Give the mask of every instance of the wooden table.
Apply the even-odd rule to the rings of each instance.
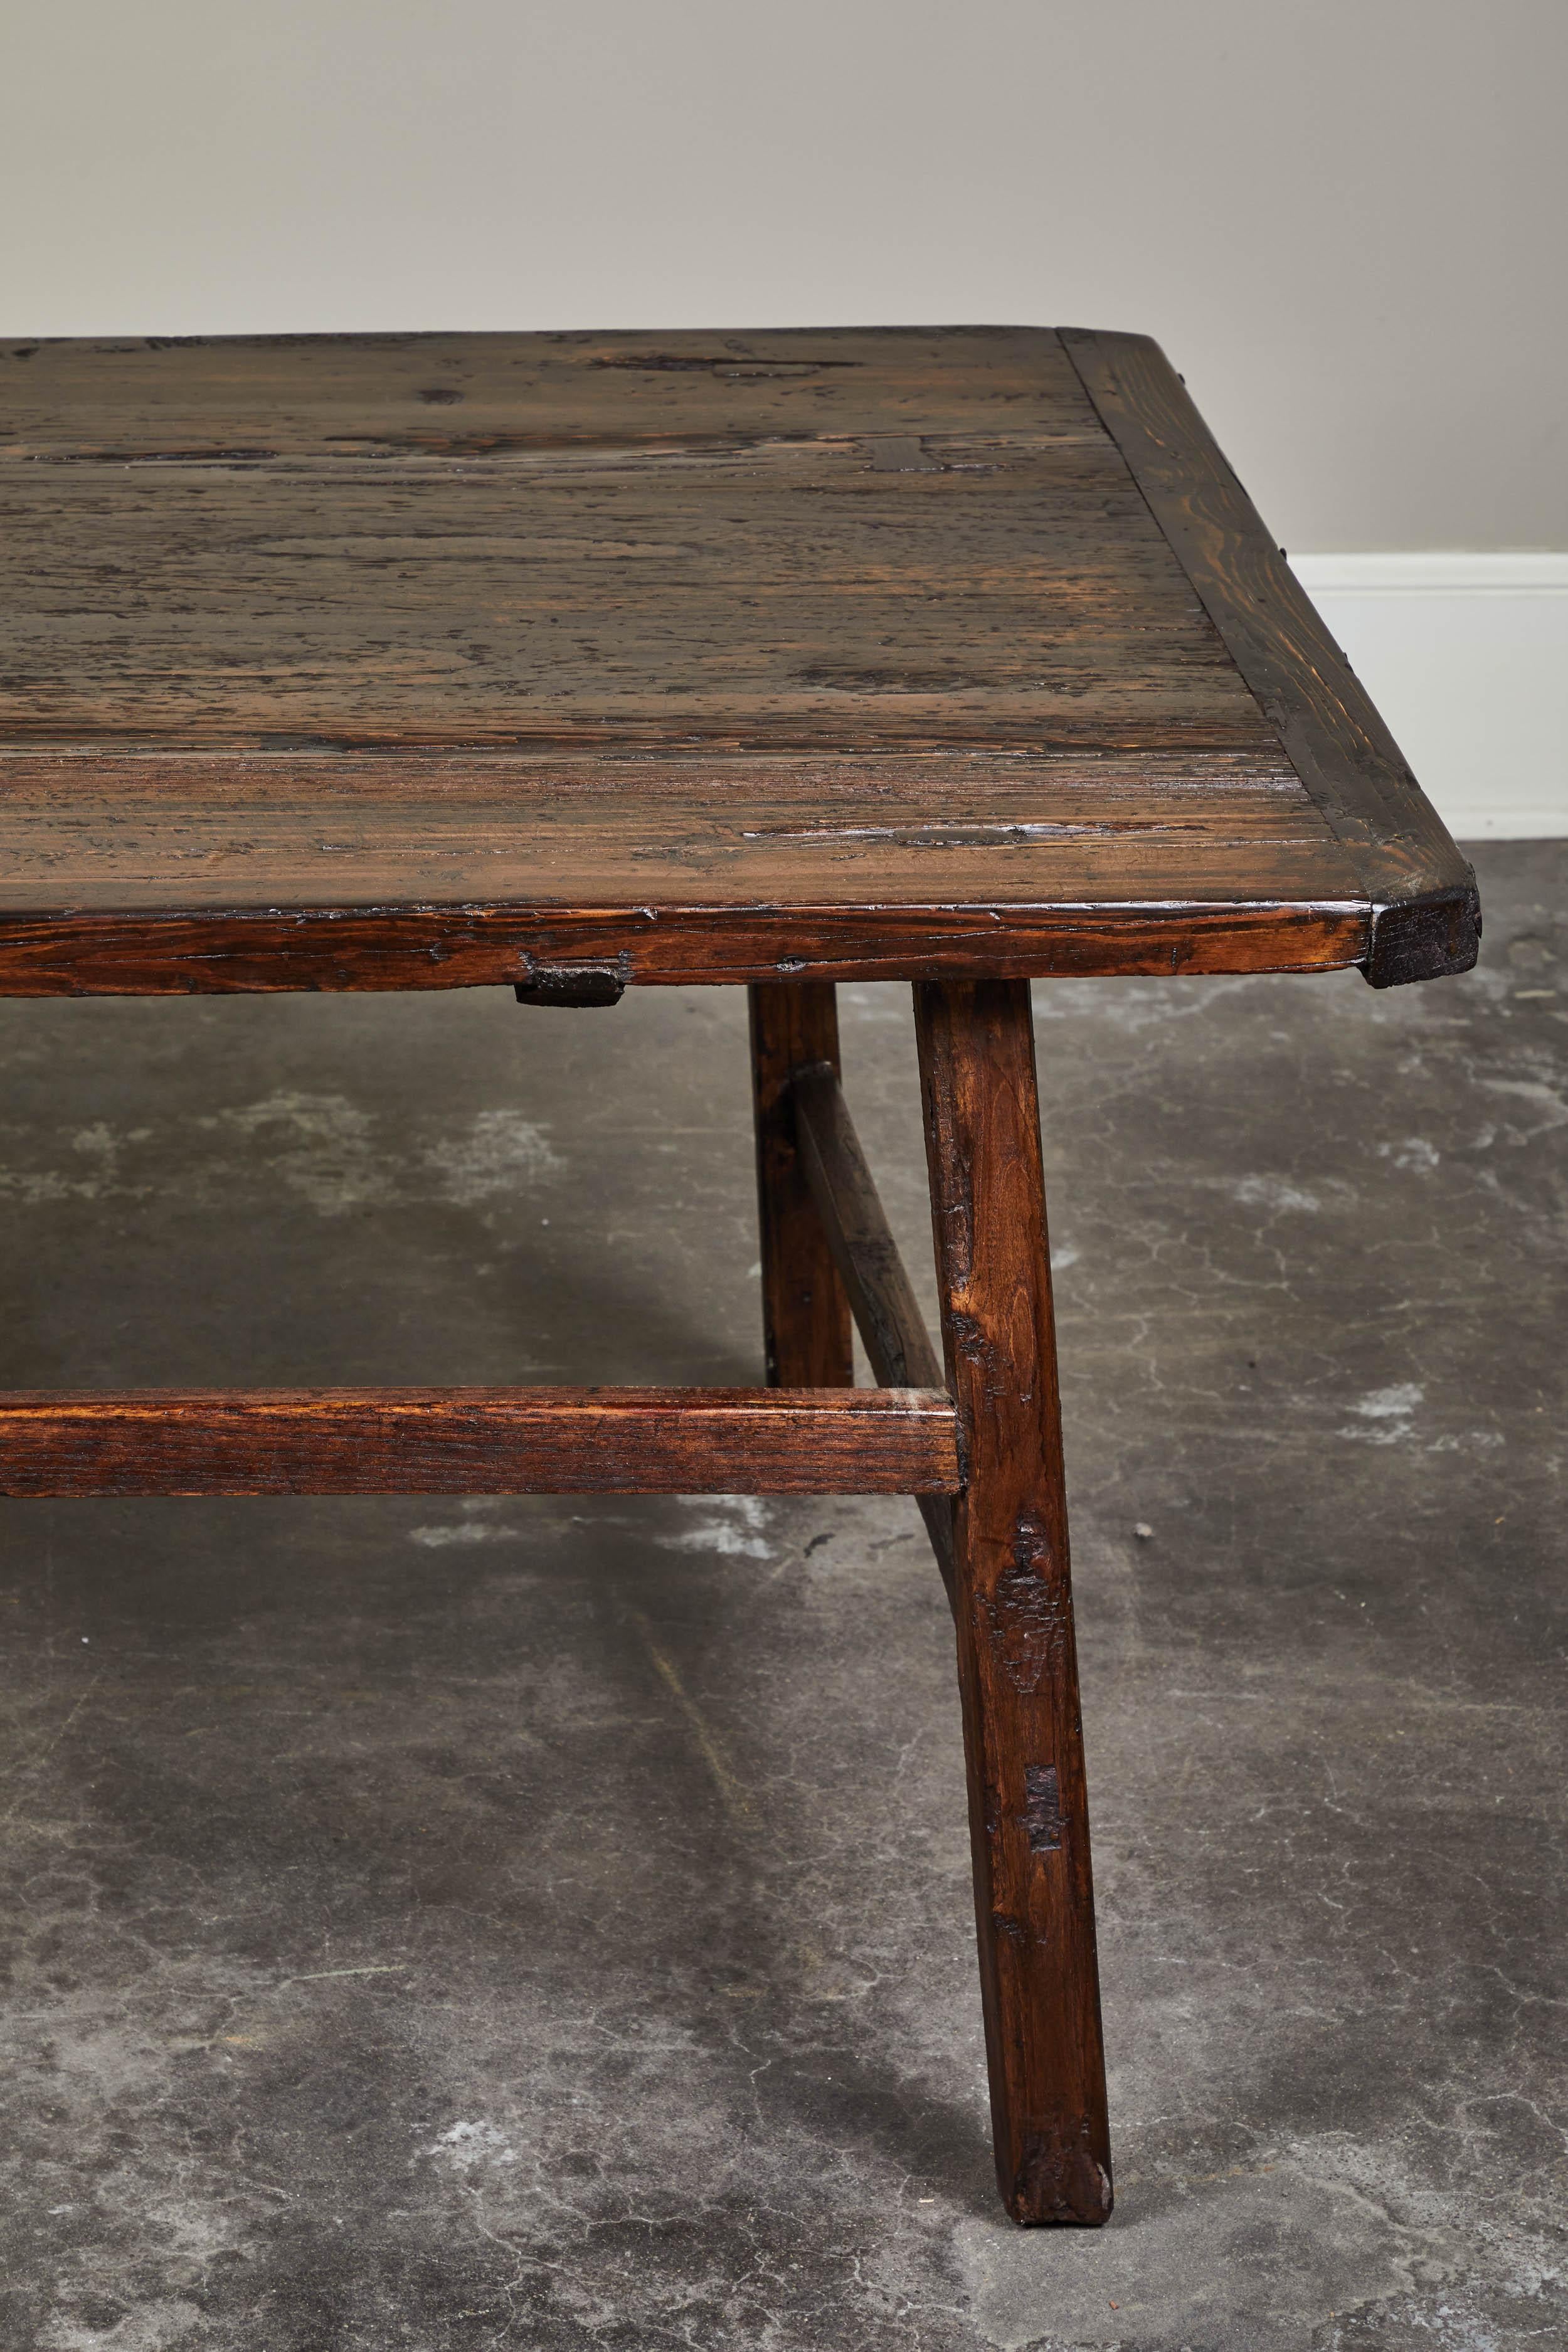
[[[1000,2189],[1019,2221],[1102,2221],[1112,2196],[1028,980],[1038,975],[1362,970],[1377,987],[1468,969],[1480,931],[1474,880],[1156,346],[1133,335],[994,329],[646,335],[453,335],[14,344],[0,356],[0,993],[46,995],[513,986],[529,1004],[608,1005],[630,984],[747,983],[751,999],[768,1387],[752,1391],[369,1390],[0,1396],[0,1490],[14,1495],[595,1491],[902,1492],[918,1496],[953,1607],[968,1774],[983,1995]],[[914,983],[945,1361],[922,1326],[839,1091],[834,983],[873,977]],[[851,1315],[880,1386],[852,1387]]]

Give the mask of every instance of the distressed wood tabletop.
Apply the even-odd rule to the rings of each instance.
[[[1362,967],[1379,984],[1466,968],[1477,951],[1474,880],[1156,346],[1140,337],[1028,328],[692,334],[420,335],[15,343],[0,347],[0,993],[525,984],[588,965],[626,982]]]

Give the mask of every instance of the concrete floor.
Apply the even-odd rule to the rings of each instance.
[[[913,1506],[898,1501],[426,1500],[4,1505],[8,1932],[2,2352],[446,2352],[458,2347],[1188,2352],[1487,2352],[1568,2345],[1568,2016],[1563,1826],[1563,1341],[1568,1124],[1568,845],[1484,851],[1485,963],[1466,980],[1376,996],[1357,979],[1053,984],[1038,992],[1119,2192],[1104,2233],[1015,2232],[991,2187],[950,1631]],[[755,1379],[759,1364],[742,1001],[732,992],[647,992],[608,1013],[523,1012],[502,992],[453,997],[2,1004],[0,1384]],[[847,1087],[912,1262],[929,1269],[911,1038],[903,991],[844,991]]]

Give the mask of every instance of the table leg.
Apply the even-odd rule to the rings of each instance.
[[[981,1976],[998,2179],[1005,2206],[1018,2222],[1102,2222],[1110,2211],[1110,2147],[1029,985],[1022,980],[918,983],[915,999],[947,1373],[957,1408],[964,1487],[954,1508],[955,1622],[968,1780]]]
[[[754,983],[748,989],[756,1136],[766,1377],[770,1387],[850,1387],[854,1378],[850,1310],[796,1148],[790,1075],[796,1068],[826,1061],[837,1073],[839,1064],[836,993],[832,982]]]

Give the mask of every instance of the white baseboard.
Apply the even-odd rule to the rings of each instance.
[[[1568,836],[1568,553],[1376,553],[1293,556],[1292,566],[1390,727],[1428,796],[1458,839]]]

